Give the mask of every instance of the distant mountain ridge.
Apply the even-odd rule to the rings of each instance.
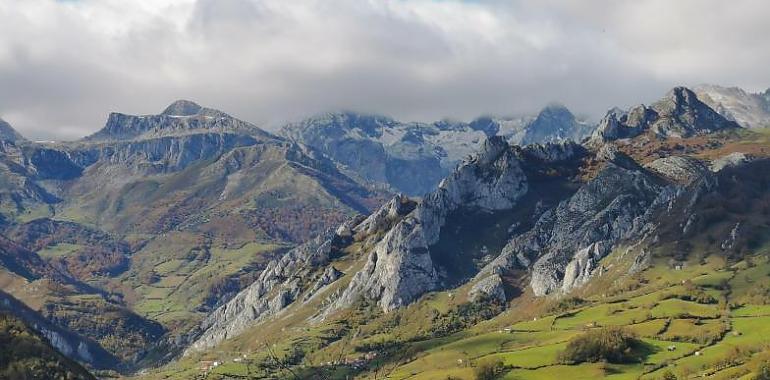
[[[763,128],[770,127],[770,89],[760,93],[750,93],[737,87],[725,87],[714,85],[699,85],[694,88],[695,92],[702,101],[727,118],[735,121],[746,128]]]
[[[161,114],[137,116],[118,113],[111,113],[103,129],[82,139],[86,142],[143,139],[198,133],[228,133],[248,135],[263,138],[271,138],[270,134],[249,123],[232,117],[218,110],[202,107],[196,103],[186,100],[179,100],[172,103]]]
[[[480,149],[483,142],[488,136],[503,135],[510,143],[521,144],[541,143],[569,140],[579,141],[590,134],[594,126],[577,119],[566,107],[556,104],[551,104],[534,117],[505,118],[491,117],[482,117],[467,123],[462,122],[440,121],[432,123],[400,122],[388,117],[373,115],[364,115],[350,112],[328,113],[284,126],[278,133],[292,140],[317,149],[342,165],[345,170],[366,180],[389,185],[397,191],[418,196],[428,192],[462,160]]]

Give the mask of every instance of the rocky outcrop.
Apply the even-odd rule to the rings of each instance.
[[[328,231],[310,241],[290,251],[277,260],[271,261],[261,273],[257,280],[207,317],[199,327],[199,336],[186,352],[192,352],[211,347],[228,338],[237,335],[255,323],[268,317],[275,315],[299,298],[300,294],[310,287],[311,291],[305,296],[305,300],[310,299],[318,290],[340,278],[338,273],[332,266],[322,272],[314,284],[305,282],[316,270],[327,264],[334,250],[342,243],[344,238],[332,231]],[[353,219],[339,229],[348,230],[361,219]]]
[[[710,169],[701,161],[692,157],[682,156],[671,156],[658,159],[644,166],[674,181],[687,185],[702,177]]]
[[[489,300],[494,300],[503,303],[507,300],[504,288],[504,284],[502,279],[498,274],[493,274],[475,283],[469,292],[469,297],[471,301],[476,301],[482,298],[485,298]]]
[[[417,203],[402,194],[398,194],[385,204],[379,208],[358,225],[357,225],[353,231],[356,234],[371,235],[389,230],[393,224],[399,221],[401,217],[410,213],[413,211]],[[342,236],[345,230],[344,224],[337,233]]]
[[[751,157],[750,157],[743,153],[739,152],[734,152],[718,158],[712,161],[710,168],[713,172],[719,172],[725,168],[738,166],[747,163],[751,161]]]

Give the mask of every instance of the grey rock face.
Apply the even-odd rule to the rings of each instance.
[[[409,214],[415,208],[416,203],[402,194],[398,194],[355,227],[351,234],[358,233],[369,235],[374,234],[380,231],[386,231],[403,216]],[[341,226],[337,233],[341,236],[345,226]]]
[[[506,295],[504,289],[504,285],[501,277],[496,274],[492,274],[476,283],[471,289],[469,293],[469,298],[473,301],[475,301],[482,297],[486,297],[488,299],[496,300],[499,302],[506,302]]]
[[[448,174],[456,163],[477,149],[486,136],[483,131],[474,129],[465,124],[440,122],[430,124],[420,123],[401,123],[387,117],[349,113],[326,114],[285,126],[280,133],[292,140],[320,150],[344,166],[346,170],[359,176],[364,180],[388,184],[397,190],[412,195],[421,195],[432,189],[439,180]]]
[[[664,204],[675,195],[674,191],[641,169],[623,167],[609,161],[602,171],[554,209],[546,211],[529,231],[514,237],[503,250],[502,254],[485,268],[481,273],[499,273],[511,267],[531,265],[532,277],[530,284],[535,294],[540,296],[559,291],[566,292],[585,283],[591,276],[599,260],[608,254],[616,243],[640,234],[644,231],[656,205]]]
[[[466,161],[451,175],[441,182],[437,190],[427,195],[413,211],[392,227],[370,254],[364,268],[356,274],[348,287],[331,309],[347,307],[360,297],[366,297],[377,301],[379,306],[386,311],[408,304],[424,293],[441,287],[441,280],[431,256],[431,247],[438,242],[441,230],[449,214],[462,208],[488,211],[509,210],[529,191],[528,180],[522,168],[524,160],[563,160],[571,157],[577,149],[574,143],[553,144],[529,147],[522,149],[509,146],[502,137],[494,137],[487,140],[479,154]]]
[[[126,165],[133,168],[139,173],[146,174],[178,171],[186,168],[194,162],[213,159],[235,148],[255,145],[258,141],[252,136],[227,133],[200,133],[181,136],[167,136],[149,139],[121,141],[110,144],[98,144],[87,147],[83,156],[95,162]],[[85,166],[92,164],[91,162],[84,162]]]
[[[683,184],[689,184],[702,177],[708,170],[707,166],[699,160],[691,157],[681,156],[671,156],[658,159],[646,165],[647,168],[653,170],[670,179]]]
[[[186,352],[195,352],[211,347],[228,338],[239,334],[258,321],[277,314],[297,299],[304,290],[300,280],[312,274],[314,270],[326,264],[330,258],[337,235],[330,230],[314,239],[290,251],[279,259],[270,262],[255,282],[239,293],[234,298],[211,313],[201,324],[199,336]],[[327,269],[316,282],[316,291],[336,280],[340,276],[331,269]]]
[[[329,266],[323,273],[320,278],[318,278],[314,284],[307,292],[304,297],[303,301],[307,302],[314,298],[323,288],[331,284],[337,280],[344,274],[338,270],[333,266]]]
[[[407,218],[397,223],[375,247],[374,251],[370,253],[362,270],[356,273],[351,282],[330,310],[335,310],[339,308],[350,306],[362,296],[377,301],[381,308],[386,311],[399,307],[404,306],[426,292],[437,288],[437,276],[428,251],[424,231],[414,218]]]

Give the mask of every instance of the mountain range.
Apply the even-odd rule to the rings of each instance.
[[[6,123],[2,123],[0,207],[5,250],[10,257],[23,256],[27,266],[7,260],[3,266],[4,289],[45,318],[56,321],[60,328],[98,343],[97,348],[108,353],[111,359],[86,361],[95,368],[133,368],[145,359],[156,360],[148,342],[164,335],[167,342],[183,341],[189,329],[210,311],[248,284],[272,258],[279,257],[290,247],[306,240],[356,214],[368,214],[387,199],[398,184],[431,177],[422,187],[433,186],[451,166],[447,162],[435,167],[422,162],[439,163],[439,155],[418,153],[411,156],[408,152],[435,152],[441,141],[403,138],[401,145],[388,147],[390,155],[402,154],[390,171],[414,169],[394,179],[369,176],[362,166],[350,171],[349,161],[335,161],[325,153],[339,150],[318,149],[306,139],[290,137],[295,124],[282,129],[286,139],[214,109],[202,107],[188,100],[176,101],[156,115],[110,114],[102,130],[75,142],[37,143],[26,140]],[[387,135],[447,133],[441,139],[462,145],[451,157],[453,163],[470,154],[486,135],[463,124],[403,124],[389,120]],[[379,118],[347,114],[356,120],[345,127],[359,132]],[[370,156],[365,144],[381,144],[371,136],[351,146],[361,156]],[[304,122],[309,133],[326,126],[315,117]],[[115,341],[115,334],[137,337]],[[562,110],[570,123],[575,122],[569,111]]]
[[[6,123],[0,124],[0,183],[2,312],[22,322],[62,354],[105,376],[165,365],[137,375],[143,378],[237,377],[376,378],[385,373],[395,377],[469,376],[487,355],[518,357],[518,350],[539,348],[519,342],[474,356],[467,353],[485,344],[472,341],[539,317],[565,321],[586,310],[630,303],[615,313],[624,316],[638,297],[661,291],[672,272],[692,267],[710,276],[716,272],[708,263],[723,262],[722,273],[731,273],[721,288],[681,283],[683,291],[704,293],[716,301],[700,302],[688,294],[672,296],[695,310],[724,301],[721,311],[760,304],[747,289],[730,283],[737,273],[764,285],[743,266],[761,260],[768,230],[767,168],[770,142],[764,129],[768,96],[708,85],[692,90],[678,86],[653,104],[610,110],[596,126],[579,119],[563,106],[551,105],[529,118],[482,117],[470,122],[404,123],[382,116],[344,112],[324,114],[286,125],[275,134],[216,110],[180,99],[156,115],[110,114],[103,129],[74,143],[36,143],[25,140]],[[463,343],[467,350],[435,373],[419,363]],[[549,362],[540,367],[505,364],[496,370],[526,378],[562,365]],[[561,350],[577,329],[560,329],[523,328],[522,333],[550,331]],[[691,323],[686,314],[638,317],[644,323]],[[613,370],[643,376],[664,368],[627,366]],[[665,345],[664,330],[646,338]]]
[[[353,176],[369,182],[388,185],[391,190],[415,196],[420,196],[430,191],[464,159],[479,149],[487,137],[501,135],[513,144],[527,144],[560,141],[569,139],[578,141],[589,135],[593,128],[588,122],[578,119],[564,106],[554,104],[544,108],[537,116],[511,118],[481,117],[469,122],[438,121],[433,123],[401,122],[382,116],[351,113],[329,113],[284,126],[279,133],[291,140],[316,149],[342,165],[342,169]]]

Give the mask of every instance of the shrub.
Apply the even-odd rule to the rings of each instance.
[[[668,370],[663,374],[662,379],[665,380],[677,380],[677,376],[672,372],[669,370]]]
[[[569,364],[588,362],[592,362],[605,361],[613,363],[620,363],[627,362],[633,359],[633,348],[641,344],[635,337],[622,328],[616,327],[609,327],[590,331],[582,335],[576,337],[569,341],[565,350],[560,353],[559,357],[560,361]]]
[[[567,311],[581,306],[586,304],[587,302],[581,298],[577,297],[567,297],[560,300],[554,304],[549,305],[548,310],[549,313],[555,313]]]
[[[480,362],[475,369],[474,372],[477,380],[492,380],[502,373],[504,369],[504,364],[501,360],[491,361]]]

